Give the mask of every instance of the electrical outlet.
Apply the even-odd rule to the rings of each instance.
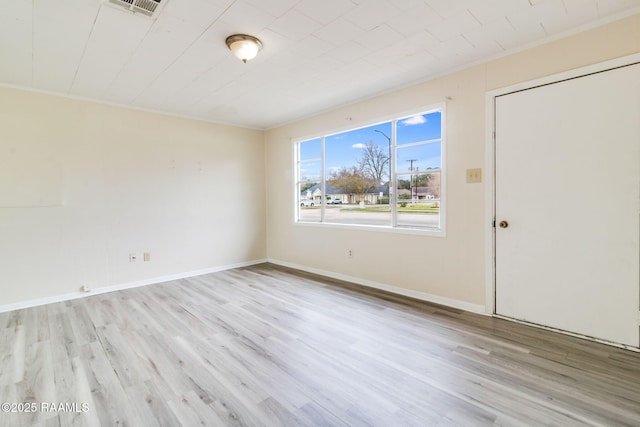
[[[354,254],[354,253],[353,249],[347,249],[347,254],[348,258],[353,258]]]
[[[474,169],[467,169],[466,172],[466,182],[469,183],[478,183],[482,182],[482,169],[480,168],[476,168]]]
[[[137,262],[138,258],[137,254],[135,253],[130,253],[129,256],[129,262]]]
[[[84,285],[81,287],[81,291],[86,293],[91,291],[91,289],[88,285]]]
[[[150,260],[150,253],[148,252],[144,252],[143,255],[143,261],[145,262],[149,262]]]

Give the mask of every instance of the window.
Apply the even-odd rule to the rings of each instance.
[[[296,221],[307,222],[397,228],[425,229],[437,232],[442,231],[442,180],[443,138],[442,133],[443,107],[424,112],[313,139],[296,142]]]
[[[315,139],[298,144],[299,159],[297,168],[298,174],[298,190],[297,192],[300,196],[297,201],[299,207],[297,220],[304,221],[320,221],[320,210],[316,209],[321,205],[322,196],[321,183],[322,172],[321,139]]]

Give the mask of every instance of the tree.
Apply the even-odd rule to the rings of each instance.
[[[417,187],[415,186],[422,187],[428,186],[428,183],[431,178],[431,174],[421,174],[417,175],[413,175],[410,180],[402,179],[398,179],[398,189],[406,189],[408,190],[412,187],[410,186]]]
[[[431,178],[431,174],[417,174],[419,175],[415,175],[413,179],[414,181],[413,183],[414,187],[424,187],[428,186],[428,183]]]
[[[429,194],[436,198],[440,198],[440,172],[438,171],[429,173],[412,175],[411,180],[399,179],[397,185],[399,190],[410,190],[413,195],[417,195],[418,191],[415,189],[418,187],[426,187]],[[399,198],[412,198],[412,196],[406,195],[400,195]]]
[[[363,148],[363,155],[358,161],[358,167],[364,175],[366,177],[379,183],[383,183],[383,178],[388,177],[389,173],[389,154],[384,151],[379,145],[375,144],[370,140]]]
[[[398,189],[402,189],[409,190],[411,185],[411,184],[410,180],[400,179],[398,179],[398,181],[397,185]]]
[[[430,176],[427,186],[429,190],[429,193],[435,198],[439,198],[440,196],[441,179],[440,172],[435,173],[429,174]]]
[[[301,189],[301,193],[303,193],[310,188],[317,184],[316,182],[309,182],[302,184]]]
[[[331,186],[341,190],[346,194],[353,195],[363,195],[380,184],[369,177],[357,166],[353,166],[348,168],[344,167],[338,171],[332,173],[331,177],[328,181]]]

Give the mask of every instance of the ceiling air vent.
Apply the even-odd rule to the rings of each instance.
[[[108,0],[108,3],[120,6],[135,13],[139,13],[152,17],[160,8],[160,3],[167,0]]]

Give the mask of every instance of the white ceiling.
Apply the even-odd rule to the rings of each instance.
[[[164,0],[165,6],[155,19],[130,13],[100,0],[0,0],[0,84],[31,88],[127,106],[262,129],[271,127],[431,77],[587,25],[591,25],[618,15],[639,12],[640,0]],[[265,46],[257,58],[244,64],[230,54],[224,42],[227,36],[236,33],[246,33],[259,37]]]

